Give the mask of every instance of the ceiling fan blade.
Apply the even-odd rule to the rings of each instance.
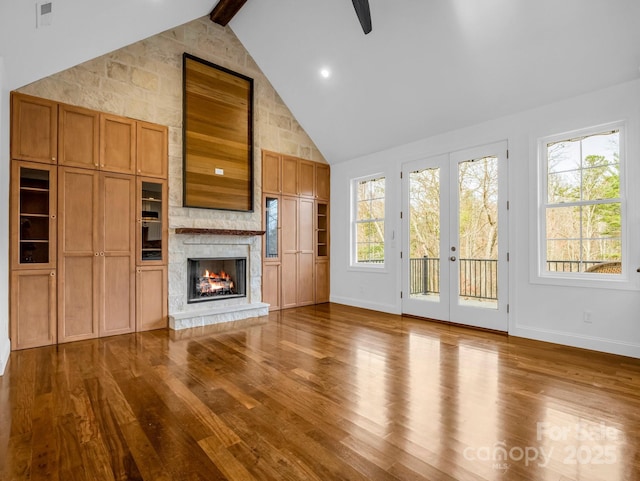
[[[370,9],[368,0],[352,0],[355,10],[361,25],[365,34],[371,33],[372,27]]]

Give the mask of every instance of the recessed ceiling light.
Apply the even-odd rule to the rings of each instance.
[[[320,71],[320,75],[324,78],[326,79],[330,77],[331,75],[331,71],[327,68],[322,68]]]

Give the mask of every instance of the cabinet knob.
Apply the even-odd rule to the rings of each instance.
[[[94,255],[96,256],[99,256],[99,253],[97,252],[96,251]]]
[[[55,161],[56,159],[56,157],[52,157],[52,161]]]
[[[55,275],[55,272],[51,272],[50,275],[52,277],[56,276]]]
[[[51,219],[54,220],[56,219],[56,215],[51,215]]]
[[[104,252],[100,252],[100,256],[104,256],[105,255]]]

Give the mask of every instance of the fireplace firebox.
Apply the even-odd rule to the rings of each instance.
[[[241,297],[246,297],[246,258],[189,258],[188,263],[188,303],[193,303],[218,300]]]

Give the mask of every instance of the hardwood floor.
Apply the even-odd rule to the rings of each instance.
[[[640,479],[640,360],[569,348],[331,304],[325,304],[271,313],[262,325],[226,332],[203,329],[186,332],[154,331],[13,352],[5,376],[0,377],[0,480],[7,480],[283,480],[457,480],[616,481]]]

